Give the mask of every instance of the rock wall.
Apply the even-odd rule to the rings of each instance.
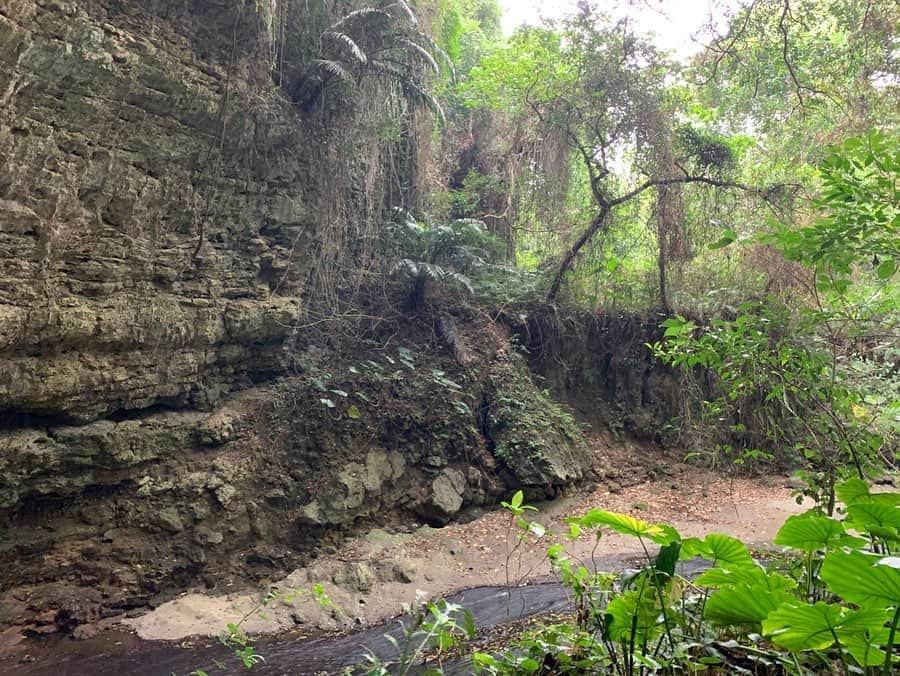
[[[205,45],[175,30],[184,25],[148,14],[131,14],[123,8],[143,4],[14,0],[0,11],[0,318],[0,411],[80,421],[157,406],[212,406],[226,391],[277,371],[279,347],[290,333],[298,302],[291,294],[302,274],[303,256],[289,256],[315,234],[304,191],[310,169],[303,133],[289,105],[252,87],[249,77],[252,55],[238,54],[236,64],[202,60]],[[196,3],[196,22],[210,16],[229,18],[228,3]]]
[[[686,404],[684,376],[654,359],[646,345],[662,339],[661,316],[636,314],[602,315],[584,311],[538,306],[516,316],[507,317],[506,323],[526,350],[533,371],[541,377],[555,395],[578,412],[582,418],[598,429],[609,428],[614,434],[669,444],[677,441]],[[704,377],[699,374],[690,387],[709,387]]]
[[[254,507],[237,494],[253,441],[240,453],[210,453],[232,434],[225,419],[260,394],[251,389],[283,372],[283,350],[294,329],[316,224],[311,131],[267,79],[267,26],[255,12],[260,3],[211,0],[136,3],[113,0],[4,0],[0,5],[0,526],[0,590],[11,591],[0,605],[0,620],[14,621],[46,604],[83,618],[100,609],[146,602],[154,593],[199,579],[206,552],[229,536],[237,547],[253,537]],[[243,504],[231,533],[185,527],[213,507],[226,511],[237,501]],[[174,487],[164,500],[143,500],[168,484]],[[250,399],[228,399],[246,389]],[[188,494],[187,508],[175,507]]]
[[[479,324],[469,352],[478,357],[464,369],[432,336],[430,317],[384,325],[360,343],[321,350],[296,327],[323,226],[320,132],[271,84],[270,2],[223,0],[132,2],[121,0],[3,0],[0,8],[0,624],[29,622],[67,628],[105,614],[153,604],[184,588],[241,586],[287,574],[359,521],[386,520],[393,514],[443,524],[468,505],[489,503],[514,485],[545,491],[586,476],[588,458],[562,416],[529,419],[536,430],[557,430],[544,441],[488,408],[515,371],[516,396],[539,397],[524,362],[505,353],[506,338]],[[326,174],[327,191],[355,191],[351,184]],[[384,358],[385,345],[399,343],[408,351]],[[461,341],[473,317],[459,317]],[[416,349],[421,368],[408,366]],[[560,413],[544,398],[539,407]]]

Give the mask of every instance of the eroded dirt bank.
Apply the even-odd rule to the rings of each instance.
[[[279,595],[265,608],[254,611],[263,593],[230,595],[187,594],[127,623],[143,638],[176,640],[195,635],[216,636],[228,622],[243,621],[248,631],[268,633],[303,627],[322,630],[345,629],[373,624],[399,613],[403,607],[471,587],[527,583],[548,578],[550,571],[544,552],[554,538],[533,539],[516,549],[518,530],[510,530],[508,514],[501,510],[487,512],[470,522],[436,529],[421,525],[400,533],[377,529],[360,538],[349,541],[335,553],[297,571],[268,588]],[[540,505],[533,518],[552,532],[565,531],[563,519],[594,507],[626,512],[647,520],[672,524],[685,536],[699,536],[712,531],[730,534],[761,547],[771,542],[785,517],[801,511],[782,479],[729,479],[676,463],[651,467],[658,478],[647,483],[625,487],[613,480],[591,491],[580,491]],[[623,536],[606,534],[595,550],[593,539],[585,537],[570,546],[570,554],[587,560],[636,553],[637,543]],[[333,606],[317,601],[313,590],[318,583]],[[640,476],[641,470],[633,467],[629,477]],[[630,484],[627,473],[620,478]]]
[[[516,533],[508,531],[508,516],[500,510],[475,515],[471,521],[435,528],[421,525],[402,530],[377,529],[344,543],[333,553],[253,593],[186,594],[140,616],[123,621],[106,620],[91,628],[101,633],[87,642],[108,653],[158,650],[154,644],[120,634],[126,628],[142,638],[175,641],[186,647],[204,645],[203,636],[216,636],[229,622],[240,622],[248,632],[283,634],[294,640],[331,631],[361,629],[398,614],[404,606],[471,587],[516,585],[548,579],[549,568],[543,554],[549,539],[514,550]],[[595,507],[627,512],[648,520],[673,524],[684,536],[723,531],[760,546],[770,543],[784,518],[803,509],[793,500],[783,477],[732,479],[701,471],[648,448],[593,439],[594,452],[614,468],[596,489],[579,491],[542,504],[534,518],[552,530],[560,530],[564,517]],[[33,674],[63,662],[73,675],[91,653],[83,643],[57,639],[50,643],[21,639],[9,632],[5,635],[5,662]],[[571,554],[589,559],[593,552],[598,561],[625,560],[637,555],[634,542],[618,535],[604,536],[595,551],[593,541],[586,538],[571,546]],[[315,600],[313,590],[318,584],[333,606]],[[259,605],[267,592],[280,594],[264,608]]]

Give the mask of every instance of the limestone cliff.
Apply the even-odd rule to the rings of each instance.
[[[0,9],[0,622],[48,621],[66,625],[146,604],[189,586],[225,587],[285,575],[358,519],[387,519],[392,512],[443,524],[466,505],[493,502],[511,485],[546,490],[585,476],[586,457],[571,429],[543,443],[504,421],[502,437],[522,462],[494,458],[488,407],[496,372],[518,371],[518,395],[537,394],[523,361],[505,353],[505,337],[482,325],[467,368],[402,317],[371,327],[350,342],[323,338],[324,351],[298,327],[311,266],[327,254],[328,194],[350,194],[363,219],[373,208],[374,169],[340,175],[323,168],[329,131],[292,104],[272,80],[272,17],[280,3],[221,0],[2,0]],[[403,354],[384,352],[391,342],[408,346]],[[534,429],[551,427],[538,414]]]
[[[84,3],[14,0],[0,15],[0,239],[0,410],[80,421],[161,405],[210,407],[228,390],[278,370],[278,349],[290,332],[297,307],[289,278],[278,297],[271,294],[297,241],[315,235],[303,190],[309,168],[302,131],[289,105],[273,96],[268,101],[248,83],[252,55],[238,54],[234,66],[205,60],[195,36],[175,31],[191,24],[123,9],[140,3]],[[224,3],[197,3],[195,19],[229,16]],[[232,110],[223,124],[225,89]]]
[[[248,3],[217,1],[135,3],[114,1],[11,0],[0,4],[0,444],[0,506],[6,513],[0,544],[4,589],[23,583],[120,585],[122,598],[148,596],[141,584],[142,564],[153,570],[150,591],[203,555],[185,543],[125,537],[114,529],[124,521],[172,533],[184,530],[179,517],[154,504],[143,517],[117,501],[117,493],[137,494],[146,483],[143,467],[157,465],[174,474],[185,453],[202,446],[202,423],[227,395],[282,372],[282,350],[296,323],[307,248],[317,232],[306,191],[312,159],[303,122],[259,71],[266,27]]]

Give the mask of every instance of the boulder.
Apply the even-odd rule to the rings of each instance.
[[[417,511],[426,519],[440,523],[446,523],[462,508],[467,482],[464,474],[458,470],[451,468],[447,468],[431,482],[429,494],[425,501],[421,504]]]

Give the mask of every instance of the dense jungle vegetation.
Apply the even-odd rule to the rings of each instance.
[[[40,636],[163,605],[200,585],[225,596],[243,582],[267,587],[261,609],[285,599],[276,584],[365,529],[409,519],[417,529],[435,529],[501,503],[508,568],[531,547],[568,591],[570,612],[510,632],[499,646],[478,645],[471,614],[442,600],[412,611],[391,662],[375,656],[348,673],[619,674],[900,674],[900,125],[900,2],[896,0],[718,0],[678,54],[665,50],[635,16],[679,12],[684,0],[578,0],[569,11],[508,30],[500,0],[203,0],[139,3],[110,0],[25,0],[0,8],[0,101],[24,108],[0,117],[0,143],[20,153],[0,181],[0,214],[11,223],[0,289],[0,347],[10,356],[0,384],[0,518],[3,621]],[[802,512],[787,519],[767,551],[728,535],[684,536],[673,526],[599,508],[568,517],[564,532],[549,532],[531,504],[599,478],[584,431],[592,425],[617,442],[632,437],[682,457],[690,469],[790,477]],[[378,579],[370,566],[347,559],[297,594],[340,615],[321,583],[353,585],[361,609]],[[628,537],[639,557],[634,570],[613,575],[570,549],[572,541],[598,543],[611,532]],[[233,665],[265,669],[265,650],[236,622],[221,636]],[[417,589],[416,569],[390,567],[390,581]]]
[[[645,347],[682,376],[682,414],[667,425],[666,441],[708,466],[797,469],[811,511],[786,521],[775,543],[786,549],[764,565],[743,543],[723,535],[683,539],[673,528],[598,509],[570,520],[569,539],[610,529],[634,537],[646,555],[642,569],[628,578],[599,574],[554,543],[548,550],[549,563],[573,592],[573,619],[544,627],[497,654],[475,654],[473,668],[482,673],[883,673],[896,673],[895,641],[900,623],[900,500],[898,494],[869,488],[896,469],[900,421],[900,274],[898,76],[900,8],[894,0],[746,0],[719,7],[721,21],[698,31],[694,56],[680,60],[660,49],[634,23],[582,1],[566,18],[523,26],[504,36],[501,6],[494,0],[437,0],[431,3],[343,3],[338,21],[316,27],[310,54],[292,54],[290,45],[275,45],[275,79],[301,110],[362,137],[389,170],[370,169],[363,196],[372,217],[321,243],[317,279],[331,316],[355,317],[357,292],[379,278],[400,295],[403,311],[426,316],[439,304],[458,303],[500,314],[534,303],[548,304],[559,323],[582,311],[642,314],[661,326],[664,336]],[[373,661],[368,673],[410,673],[425,653],[443,654],[468,633],[464,610],[439,602],[420,614],[398,665]],[[549,536],[530,520],[520,491],[505,506],[523,541]],[[707,558],[712,567],[690,581],[675,572],[678,559]],[[439,329],[453,345],[453,325],[440,322]],[[336,250],[354,261],[335,268]],[[365,157],[338,166],[366,166]],[[334,217],[347,208],[335,198]]]
[[[501,32],[502,8],[492,0],[444,0],[419,7],[403,2],[347,6],[342,18],[320,31],[314,54],[291,55],[286,45],[276,58],[276,78],[300,107],[338,126],[351,123],[371,136],[371,149],[397,170],[380,174],[371,166],[366,188],[373,222],[320,244],[321,294],[333,293],[336,308],[353,296],[342,291],[378,276],[402,288],[405,309],[424,314],[438,297],[501,310],[530,302],[550,303],[560,318],[581,308],[603,313],[638,312],[657,318],[665,337],[647,347],[657,358],[684,373],[684,411],[669,431],[672,440],[713,465],[768,461],[801,468],[811,496],[831,515],[839,482],[852,476],[862,480],[893,466],[898,409],[897,285],[898,259],[897,5],[890,1],[752,2],[721,8],[724,23],[699,30],[695,56],[676,61],[626,19],[615,20],[590,3],[580,1],[567,18],[519,27],[508,37]],[[321,263],[336,246],[353,261],[338,284]],[[374,92],[388,104],[365,109]]]

